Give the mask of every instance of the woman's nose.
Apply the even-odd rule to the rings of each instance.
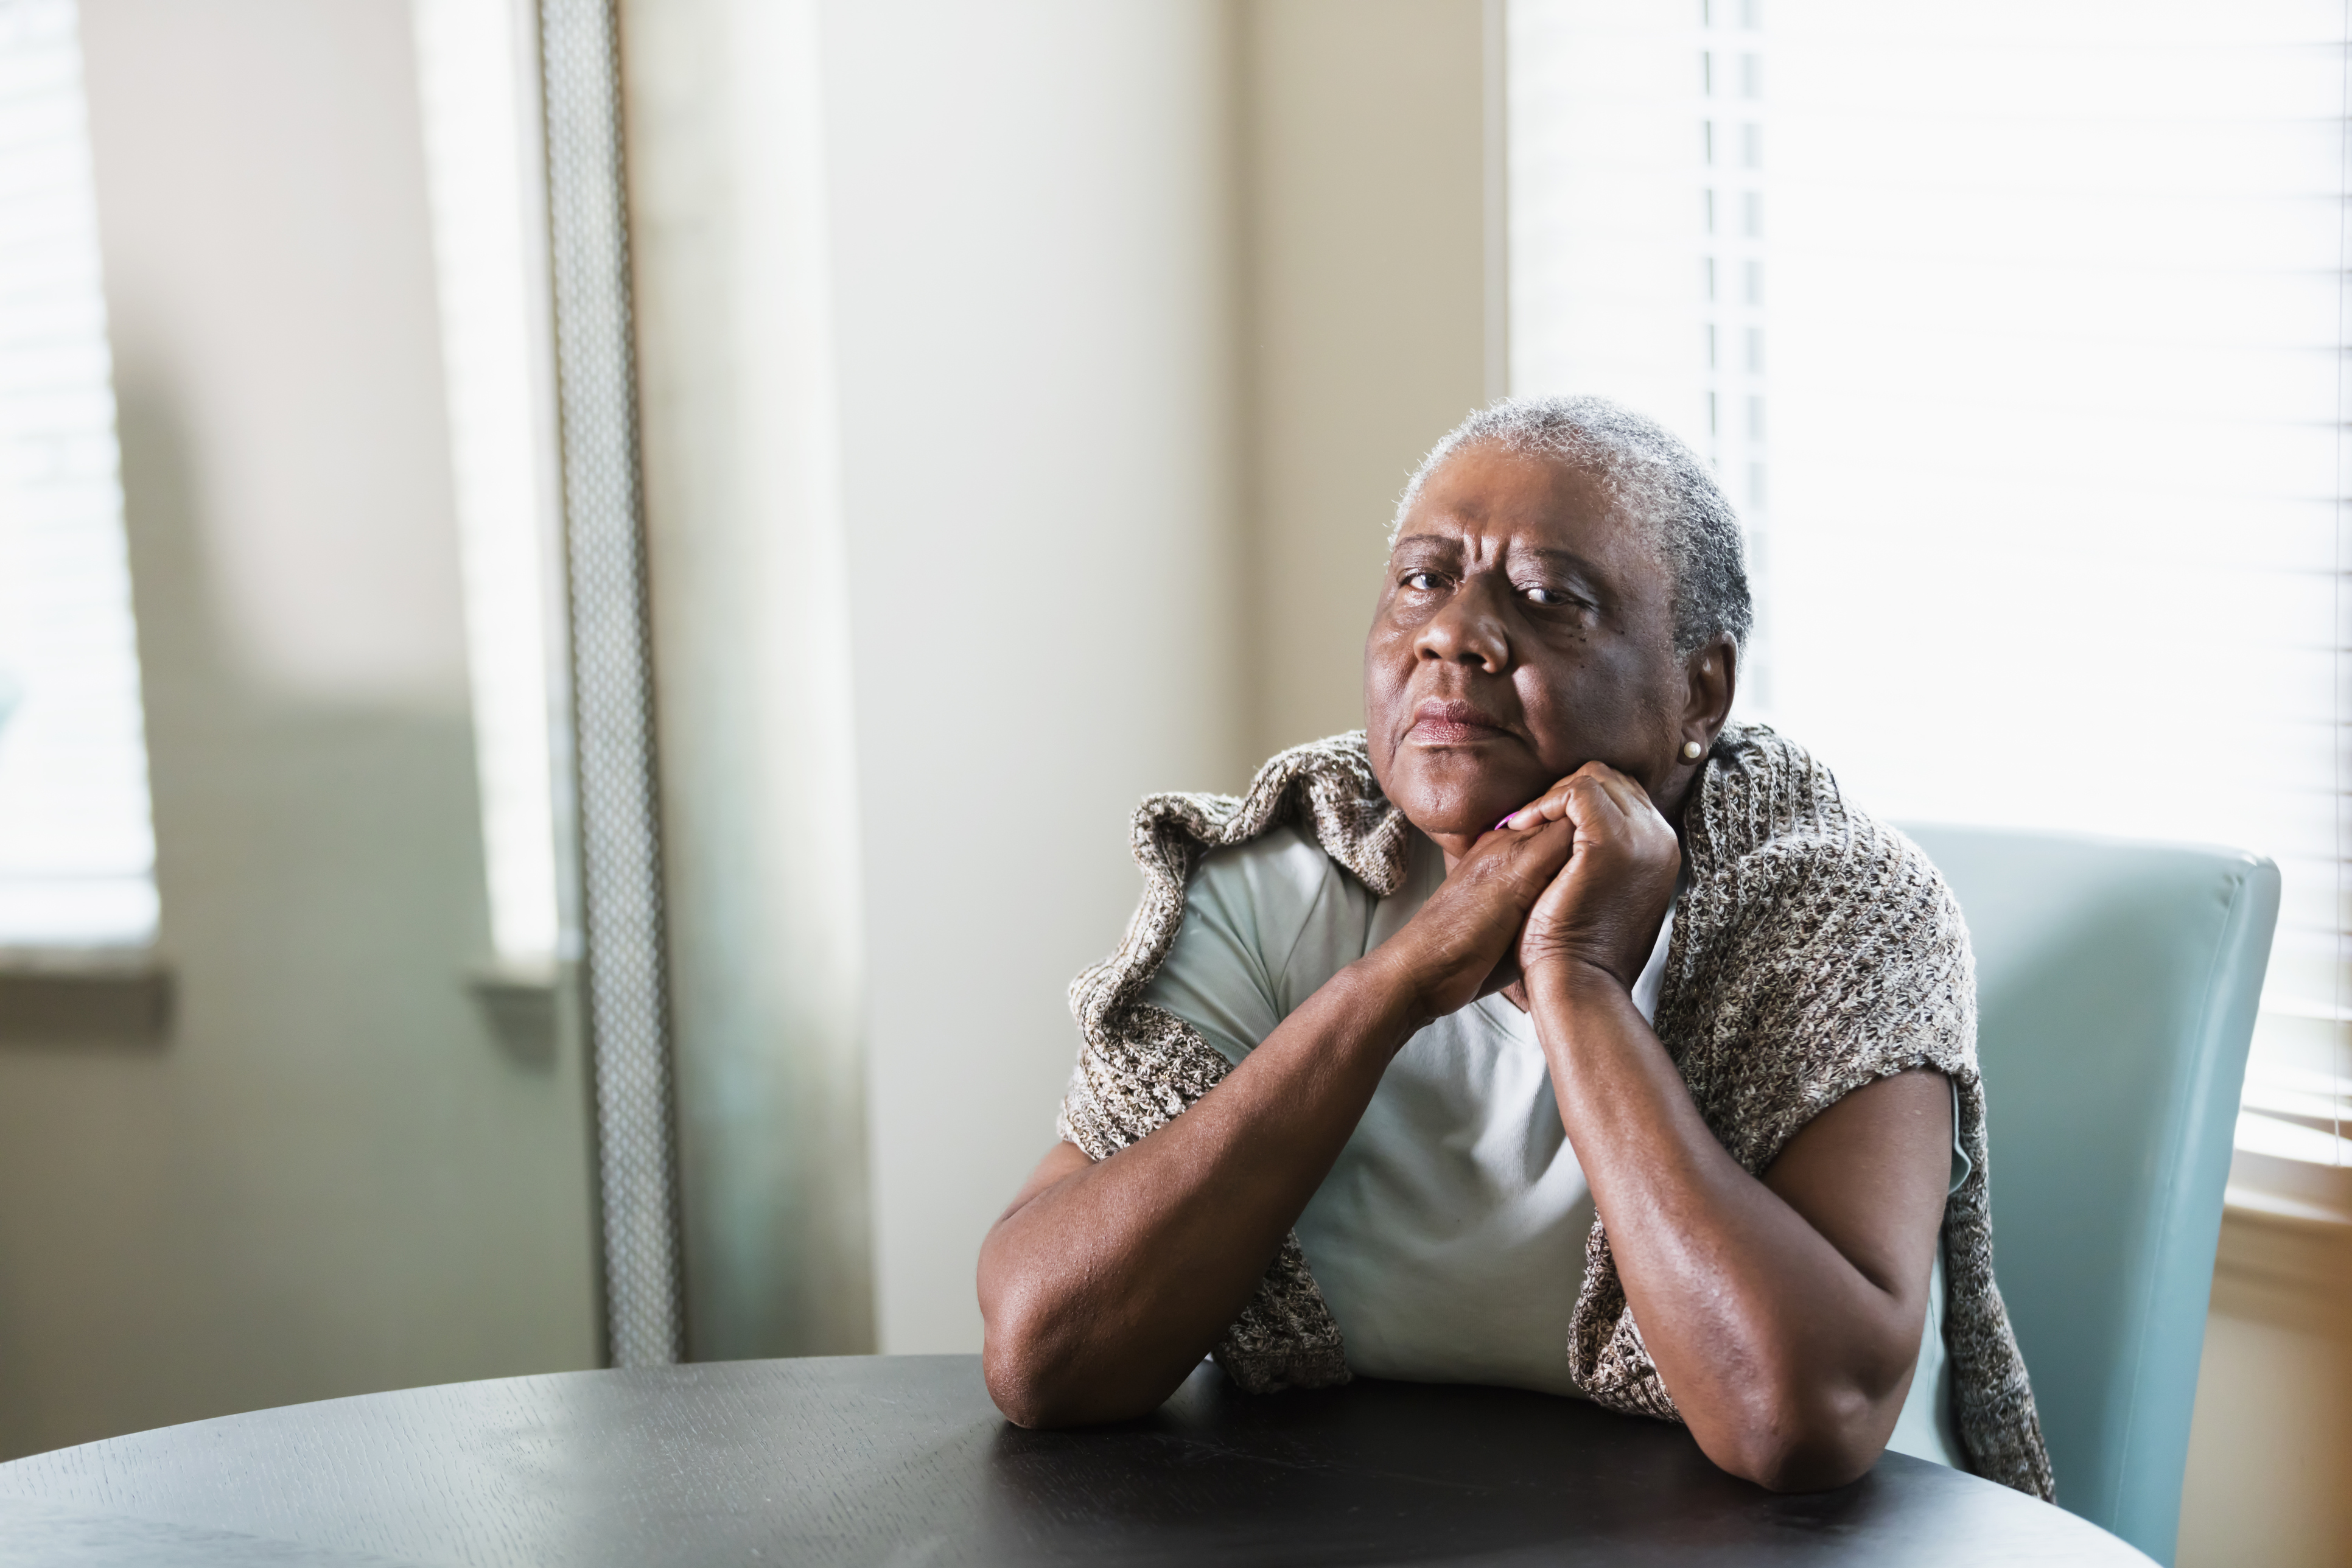
[[[1503,620],[1488,586],[1474,577],[1448,598],[1445,604],[1423,626],[1415,652],[1421,658],[1475,665],[1487,674],[1501,674],[1508,666],[1509,646]]]

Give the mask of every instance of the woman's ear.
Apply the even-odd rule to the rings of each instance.
[[[1696,742],[1702,756],[1727,721],[1736,695],[1738,647],[1728,635],[1721,636],[1690,654],[1685,660],[1686,694],[1681,724],[1686,760],[1690,744]]]

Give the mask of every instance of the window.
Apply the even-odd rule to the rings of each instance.
[[[505,966],[542,967],[558,952],[558,925],[544,547],[552,488],[547,476],[546,349],[533,324],[546,315],[531,268],[538,185],[526,130],[528,48],[519,11],[499,0],[413,0],[465,605],[465,621],[495,957]]]
[[[1850,0],[1512,0],[1508,25],[1513,389],[1602,392],[1662,417],[1710,459],[1751,530],[1760,624],[1741,706],[1822,750],[1858,796],[1887,815],[2234,843],[2279,861],[2285,897],[2238,1132],[2240,1150],[2309,1166],[2348,1166],[2345,893],[2346,41],[2341,7],[2244,0],[2154,8],[2109,1],[1885,7]],[[1954,753],[2016,760],[1994,771],[1947,767]]]
[[[0,0],[0,948],[134,947],[153,940],[158,911],[140,672],[123,522],[113,391],[74,0]]]
[[[139,666],[124,528],[106,314],[74,0],[0,0],[0,948],[112,948],[152,942],[158,913]],[[494,944],[500,961],[542,966],[558,950],[543,539],[549,525],[544,326],[531,272],[536,207],[521,14],[499,4],[415,0],[419,60]]]

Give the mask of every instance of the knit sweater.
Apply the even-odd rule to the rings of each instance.
[[[1685,810],[1684,887],[1678,895],[1654,1027],[1711,1131],[1746,1171],[1759,1176],[1798,1131],[1846,1092],[1917,1067],[1944,1072],[1958,1088],[1959,1142],[1973,1168],[1947,1203],[1942,1232],[1948,1283],[1945,1329],[1960,1433],[1975,1473],[2048,1500],[2053,1485],[2027,1374],[1993,1277],[1984,1093],[1975,1051],[1976,1003],[1972,952],[1958,903],[1918,847],[1845,802],[1828,769],[1765,726],[1732,724],[1717,739]],[[1374,782],[1361,732],[1294,748],[1265,763],[1244,795],[1164,795],[1148,797],[1133,818],[1132,850],[1145,878],[1145,895],[1117,952],[1074,981],[1070,995],[1084,1043],[1057,1123],[1062,1136],[1098,1160],[1164,1126],[1221,1079],[1230,1064],[1183,1020],[1140,999],[1181,930],[1188,877],[1204,854],[1292,825],[1380,897],[1403,886],[1411,828]],[[1213,1349],[1215,1359],[1245,1391],[1327,1386],[1348,1380],[1345,1346],[1294,1234],[1285,1237],[1256,1293]],[[1671,1421],[1681,1417],[1635,1327],[1601,1220],[1595,1218],[1565,1352],[1575,1384],[1601,1405]]]

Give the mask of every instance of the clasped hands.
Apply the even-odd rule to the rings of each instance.
[[[1677,837],[1641,784],[1603,763],[1588,763],[1478,838],[1408,924],[1374,953],[1412,997],[1416,1027],[1525,978],[1529,993],[1601,984],[1630,990],[1647,960],[1674,890],[1681,858]]]

